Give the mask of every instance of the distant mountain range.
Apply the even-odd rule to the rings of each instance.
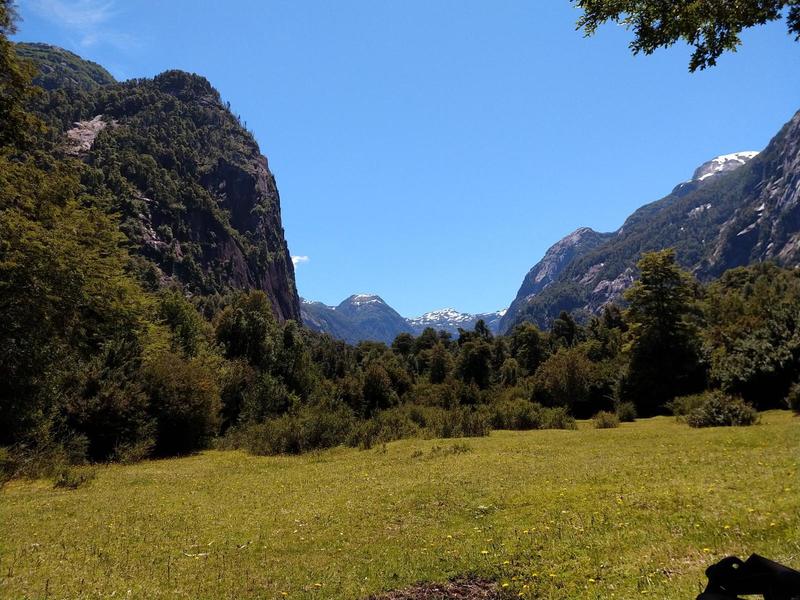
[[[418,335],[428,327],[458,336],[458,329],[472,330],[477,322],[483,319],[492,332],[496,333],[501,319],[505,311],[491,313],[475,314],[462,313],[450,308],[433,311],[412,319],[404,318],[379,296],[366,294],[357,294],[349,297],[336,306],[329,306],[322,303],[302,300],[301,305],[301,314],[304,324],[311,329],[326,333],[352,344],[367,340],[380,341],[390,344],[399,333],[407,333]]]
[[[637,277],[636,264],[644,252],[674,247],[678,262],[702,281],[713,279],[729,268],[767,260],[795,268],[800,263],[800,111],[787,123],[762,152],[747,151],[719,156],[699,166],[688,181],[681,182],[665,197],[636,209],[616,232],[602,233],[582,226],[549,248],[543,257],[526,275],[507,311],[474,315],[443,308],[412,319],[405,319],[376,295],[354,295],[335,307],[304,301],[301,306],[302,317],[307,326],[353,343],[367,339],[391,342],[399,332],[418,334],[428,327],[456,334],[459,328],[470,330],[482,318],[493,332],[506,332],[519,322],[531,321],[546,329],[563,309],[583,319],[600,310],[607,303],[618,300]]]

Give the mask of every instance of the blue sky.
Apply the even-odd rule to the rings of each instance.
[[[589,40],[573,29],[579,12],[566,0],[210,0],[21,0],[19,40],[58,44],[107,67],[117,78],[148,77],[173,67],[205,75],[255,134],[279,183],[286,236],[293,255],[307,258],[296,266],[298,289],[304,297],[334,304],[354,292],[376,292],[406,317],[446,306],[475,313],[507,307],[525,274],[551,244],[579,226],[613,231],[636,207],[665,195],[704,161],[719,154],[762,148],[800,106],[800,49],[780,22],[748,32],[739,53],[724,56],[715,69],[689,75],[687,47],[677,46],[649,57],[632,57],[627,47],[631,34],[609,25]]]

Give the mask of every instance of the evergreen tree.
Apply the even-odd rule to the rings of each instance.
[[[629,304],[626,317],[630,328],[628,334],[629,373],[623,387],[623,393],[626,399],[634,402],[640,415],[650,416],[663,410],[664,404],[675,397],[701,390],[705,380],[697,328],[692,318],[695,313],[693,283],[689,275],[676,266],[674,250],[666,250],[644,254],[638,264],[641,275],[639,280],[626,292],[625,297]]]

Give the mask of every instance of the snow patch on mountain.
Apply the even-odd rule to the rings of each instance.
[[[382,299],[379,296],[370,294],[356,294],[351,296],[348,300],[349,303],[356,306],[361,306],[367,304],[373,304],[384,303]]]
[[[694,181],[703,181],[718,174],[732,171],[742,166],[748,162],[759,153],[755,151],[744,151],[718,156],[703,164],[695,170],[692,179]]]

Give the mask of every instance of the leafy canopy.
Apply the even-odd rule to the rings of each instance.
[[[718,58],[726,51],[736,51],[741,42],[740,33],[745,29],[783,18],[784,12],[788,8],[787,23],[789,33],[800,41],[800,2],[796,0],[739,0],[734,2],[729,0],[572,0],[583,13],[576,26],[584,31],[587,36],[593,35],[599,26],[607,22],[614,22],[634,31],[635,37],[629,46],[634,54],[652,54],[656,49],[670,46],[682,40],[695,48],[688,67],[692,72],[714,66]]]

